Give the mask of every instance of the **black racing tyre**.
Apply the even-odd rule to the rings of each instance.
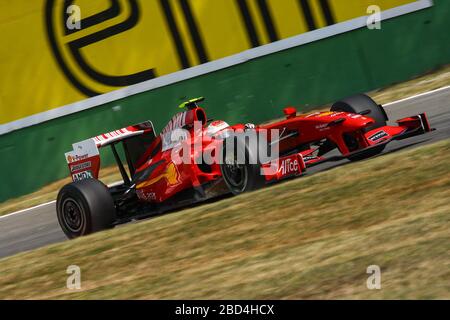
[[[344,99],[333,104],[330,110],[333,111],[340,111],[352,113],[359,113],[367,111],[371,111],[366,115],[375,120],[375,123],[363,129],[364,133],[374,129],[385,126],[388,119],[384,109],[368,96],[363,94],[359,94],[354,96]],[[376,155],[380,153],[385,149],[385,145],[381,145],[381,146],[369,149],[365,152],[361,152],[356,155],[348,157],[349,160],[354,161],[362,160]]]
[[[381,127],[386,125],[387,116],[383,108],[379,105],[372,99],[368,96],[363,94],[360,94],[344,99],[333,104],[330,111],[340,111],[352,113],[360,113],[364,111],[370,111],[367,116],[374,119],[375,123],[368,127],[363,130],[366,132],[376,128]]]
[[[258,144],[252,146],[247,139],[243,139],[242,136],[237,135],[226,139],[222,146],[222,161],[220,165],[222,176],[229,190],[235,195],[259,189],[265,185],[265,179],[261,172],[261,164],[258,155],[258,149],[260,144],[268,145],[264,137],[258,136]],[[234,147],[229,149],[231,142]]]
[[[112,228],[115,220],[115,208],[113,199],[105,185],[96,179],[88,179],[75,182],[66,185],[60,190],[57,199],[57,215],[58,221],[63,231],[67,237],[71,239],[86,235],[106,229]]]

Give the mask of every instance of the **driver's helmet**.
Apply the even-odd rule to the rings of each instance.
[[[206,135],[211,136],[211,137],[218,133],[219,132],[229,127],[228,123],[224,122],[226,121],[219,120],[215,120],[208,125],[206,129]]]

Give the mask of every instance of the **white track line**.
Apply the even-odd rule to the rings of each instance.
[[[46,206],[51,204],[56,203],[56,200],[54,200],[52,201],[38,205],[35,206],[30,208],[20,210],[15,212],[0,216],[0,220],[11,216],[14,215],[26,212],[31,211],[38,208]]]
[[[56,200],[54,200],[52,201],[38,205],[25,209],[24,209],[14,212],[4,215],[0,216],[0,220],[8,217],[14,215],[22,213],[29,211],[52,204],[56,202]],[[108,187],[111,187],[116,186],[121,183],[123,183],[123,181],[116,181],[116,182],[109,184]]]
[[[383,107],[387,107],[392,105],[404,102],[418,98],[434,94],[442,91],[449,90],[450,88],[450,86],[446,86],[444,87],[430,91],[412,96],[402,99],[392,102],[388,103],[383,105]]]
[[[389,106],[404,102],[418,98],[434,94],[442,91],[449,90],[450,90],[450,86],[446,86],[441,88],[430,91],[412,96],[392,102],[383,105],[383,107],[389,107]],[[54,200],[49,202],[42,204],[29,208],[17,211],[6,215],[0,216],[0,220],[14,215],[30,211],[56,202],[56,200]],[[116,185],[121,182],[117,182],[110,185],[109,184],[110,187]]]

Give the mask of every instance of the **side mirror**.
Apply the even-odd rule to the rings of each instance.
[[[284,114],[285,114],[287,119],[290,119],[296,117],[297,113],[297,109],[294,107],[287,107],[283,109]]]

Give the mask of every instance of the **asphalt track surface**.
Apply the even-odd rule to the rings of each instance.
[[[57,221],[54,202],[31,208],[23,211],[0,217],[0,258],[5,257],[51,244],[63,241],[67,241],[67,239],[61,230]],[[385,105],[390,121],[413,115],[426,111],[431,125],[436,130],[428,134],[400,141],[394,141],[387,146],[383,154],[389,153],[408,148],[417,147],[442,140],[450,137],[450,87],[410,98]],[[308,174],[326,170],[348,163],[348,160],[343,160],[336,162],[324,163],[315,167],[308,169]]]

